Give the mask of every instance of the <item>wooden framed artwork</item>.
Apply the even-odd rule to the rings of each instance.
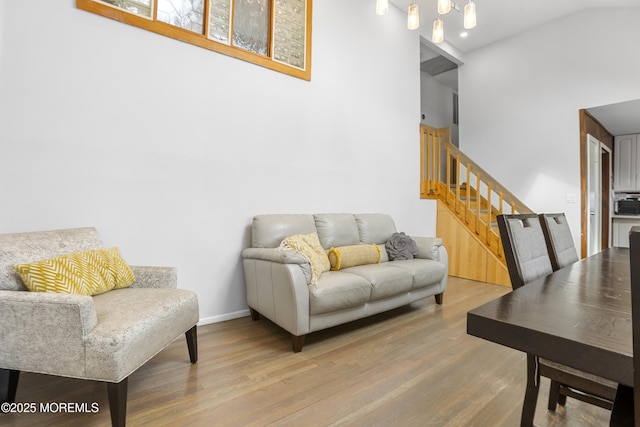
[[[311,44],[312,0],[76,0],[76,6],[80,9],[217,52],[221,53],[308,81],[311,77]]]

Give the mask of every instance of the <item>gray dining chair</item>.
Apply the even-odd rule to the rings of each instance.
[[[556,271],[578,261],[579,259],[570,228],[564,213],[544,213],[539,215],[540,222],[545,239],[549,256],[553,270]],[[555,411],[557,402],[564,406],[566,402],[566,397],[561,383],[551,380],[550,391],[549,410]]]
[[[553,271],[538,214],[514,214],[512,215],[499,215],[497,218],[500,236],[502,242],[508,269],[513,289],[517,289],[541,277],[551,274]]]
[[[564,213],[545,213],[539,215],[540,221],[545,239],[552,267],[554,271],[556,271],[579,260],[578,254],[574,242],[566,217]]]
[[[611,410],[617,389],[617,384],[605,379],[544,359],[532,354],[527,354],[527,383],[521,418],[521,426],[532,427],[541,377],[549,378],[552,384],[560,386],[550,389],[548,409],[554,412],[558,404],[565,405],[567,396],[607,409]],[[515,214],[513,215],[499,215],[497,218],[500,236],[511,281],[514,290],[554,272],[550,259],[540,217],[536,214]]]
[[[635,393],[635,390],[640,390],[640,357],[636,357],[640,352],[640,226],[634,226],[630,229],[629,236],[630,276],[632,327],[633,371],[633,386],[623,385],[621,384],[618,389],[610,422],[610,427],[634,427],[640,425],[640,415],[636,417],[635,414],[640,414],[640,397],[640,393]]]

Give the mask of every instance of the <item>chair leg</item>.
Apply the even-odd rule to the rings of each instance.
[[[554,380],[551,380],[548,405],[548,410],[555,412],[558,403],[560,403],[560,383]]]
[[[19,370],[4,369],[0,369],[0,402],[15,402],[15,397],[16,395],[20,372]]]
[[[198,359],[197,338],[197,325],[194,325],[192,328],[185,332],[188,348],[191,364],[196,363]]]
[[[252,320],[256,321],[260,320],[260,313],[254,309],[252,308],[250,308],[250,312],[251,318]]]
[[[301,352],[306,336],[307,335],[296,336],[292,334],[292,348],[294,352],[294,353]]]
[[[564,406],[566,405],[567,395],[560,392],[559,396],[558,397],[558,404],[562,406]]]
[[[443,301],[443,293],[440,293],[435,295],[435,300],[438,305],[442,305]]]
[[[631,387],[619,385],[617,391],[612,410],[610,422],[610,427],[632,427],[636,424],[634,414],[634,389]]]
[[[538,371],[538,357],[527,353],[527,383],[521,418],[521,427],[532,427],[534,418],[536,405],[538,396],[540,379]]]
[[[111,416],[112,427],[125,427],[126,421],[127,391],[128,377],[117,383],[107,383],[109,404]]]

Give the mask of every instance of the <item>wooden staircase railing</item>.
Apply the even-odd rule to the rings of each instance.
[[[483,244],[492,253],[504,262],[504,255],[495,218],[502,213],[533,213],[530,209],[489,174],[450,142],[450,133],[449,128],[436,129],[422,124],[420,133],[421,139],[420,148],[421,163],[420,198],[437,199],[443,202],[458,218]]]

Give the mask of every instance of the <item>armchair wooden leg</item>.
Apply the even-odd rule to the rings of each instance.
[[[198,359],[197,338],[197,325],[195,325],[185,333],[191,363],[196,363]]]
[[[306,335],[297,336],[293,335],[292,336],[292,348],[294,352],[294,353],[301,352],[306,336]]]
[[[537,356],[527,354],[527,382],[521,418],[521,427],[532,427],[534,418],[539,389],[540,379],[538,371],[538,363]]]
[[[0,402],[15,402],[15,397],[16,395],[20,372],[19,370],[0,369]]]
[[[112,427],[125,427],[126,421],[127,391],[128,377],[117,383],[107,383],[109,404],[112,423]]]
[[[250,308],[250,312],[251,318],[252,320],[257,321],[260,319],[260,313],[254,309],[252,308]]]

